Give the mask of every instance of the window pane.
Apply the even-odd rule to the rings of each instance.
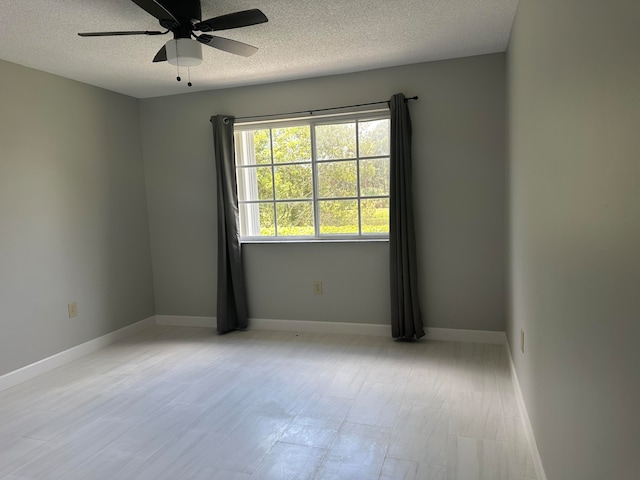
[[[320,231],[321,234],[358,234],[358,209],[356,200],[336,200],[334,201],[319,201]]]
[[[278,224],[278,236],[311,236],[315,235],[314,227],[313,208],[313,202],[285,202],[276,204]]]
[[[373,121],[359,122],[359,153],[360,157],[389,155],[389,140],[390,120],[387,119]]]
[[[271,162],[271,152],[269,130],[244,131],[235,132],[234,136],[236,164],[240,166],[245,165],[268,164]]]
[[[253,138],[256,164],[267,164],[271,163],[271,158],[270,131],[268,128],[263,130],[257,130],[249,133],[253,133]]]
[[[257,167],[253,168],[241,168],[237,169],[238,195],[240,201],[245,201],[268,200],[273,198],[272,177],[271,167]]]
[[[360,160],[360,186],[361,196],[366,196],[389,195],[389,158],[382,159]]]
[[[345,123],[343,124],[321,125],[316,126],[315,130],[316,136],[316,144],[317,158],[321,160],[324,159],[344,159],[356,157],[356,134],[355,123]]]
[[[295,199],[312,198],[313,193],[312,174],[312,170],[311,163],[307,165],[301,165],[279,166],[275,167],[275,187],[277,199]]]
[[[280,128],[272,130],[273,140],[273,149],[274,163],[301,162],[311,160],[310,126],[299,126],[297,127]]]
[[[252,125],[253,130],[239,130],[234,133],[241,237],[313,237],[319,233],[324,239],[331,235],[362,235],[387,234],[389,229],[390,152],[389,138],[390,120],[386,119],[372,120],[370,114],[362,114],[363,121],[355,120],[355,115],[321,120],[309,117],[307,125],[300,125],[306,120],[300,119],[293,123],[265,122]]]
[[[274,236],[275,232],[273,203],[258,203],[254,204],[239,204],[240,222],[240,236]]]
[[[337,162],[318,163],[318,190],[320,198],[351,197],[357,196],[357,168],[356,161],[343,161]]]
[[[370,199],[361,201],[361,225],[363,234],[372,233],[389,233],[389,198],[383,198],[381,199]]]

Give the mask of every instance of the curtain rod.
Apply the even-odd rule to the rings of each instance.
[[[343,106],[326,108],[283,113],[277,114],[259,115],[253,116],[235,117],[235,121],[240,120],[255,119],[271,117],[278,116],[284,116],[308,113],[310,116],[317,112],[322,112],[342,109],[376,105],[385,104],[389,105],[389,101],[377,101],[379,102],[374,102]],[[405,102],[408,102],[410,100],[418,100],[418,96],[411,97],[405,98]]]

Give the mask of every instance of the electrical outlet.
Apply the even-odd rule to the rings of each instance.
[[[322,287],[322,281],[314,281],[313,284],[313,293],[316,295],[322,295],[323,292]]]
[[[68,304],[68,317],[71,318],[77,317],[77,304],[76,302],[72,302]]]
[[[525,337],[524,330],[521,329],[520,341],[521,347],[521,351],[524,355],[525,347]]]

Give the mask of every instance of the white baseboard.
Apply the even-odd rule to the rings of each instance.
[[[18,384],[33,378],[107,346],[121,339],[138,333],[154,325],[156,318],[152,316],[148,318],[114,331],[56,354],[16,370],[0,376],[0,391],[10,388]]]
[[[509,358],[510,368],[513,381],[516,399],[529,447],[536,472],[537,480],[547,480],[538,448],[524,399],[519,383],[517,374],[513,360],[512,353],[508,342],[506,342],[507,353]]]
[[[369,335],[374,336],[391,337],[391,325],[356,323],[332,322],[275,319],[249,318],[249,328],[258,330],[292,331],[318,333]],[[426,328],[426,339],[436,340],[499,344],[506,344],[506,336],[504,332],[439,328]],[[216,328],[216,317],[180,316],[156,315],[156,321],[158,325]]]
[[[391,336],[391,327],[388,325],[356,323],[311,321],[295,320],[267,319],[251,318],[249,327],[258,330],[297,331],[302,332],[355,335],[384,336]]]
[[[327,322],[292,320],[249,318],[249,329],[260,330],[291,331],[322,333],[351,334],[382,336],[390,335],[390,327],[386,325],[351,323]],[[216,328],[216,317],[156,315],[156,321],[158,325],[173,326]]]

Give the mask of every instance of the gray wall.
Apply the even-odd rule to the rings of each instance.
[[[510,298],[508,334],[519,379],[547,475],[552,480],[636,479],[640,471],[640,291],[640,47],[640,3],[629,1],[551,1],[521,0],[508,49],[508,74],[510,202]],[[525,355],[519,351],[520,329],[526,331]]]
[[[421,97],[410,106],[414,129],[414,174],[420,281],[423,308],[428,326],[503,331],[505,311],[505,55],[490,55],[274,84],[141,100],[142,136],[148,199],[157,314],[215,316],[216,294],[216,205],[212,134],[209,118],[212,114],[259,115],[383,100],[398,92]],[[253,244],[244,246],[251,317],[268,318],[388,324],[389,313],[387,261],[388,243],[309,244]],[[312,280],[323,280],[324,296],[312,295]]]
[[[149,242],[140,136],[138,100],[6,62],[0,61],[0,278],[0,375],[150,316],[154,311]],[[68,319],[67,303],[77,301],[79,317]]]

